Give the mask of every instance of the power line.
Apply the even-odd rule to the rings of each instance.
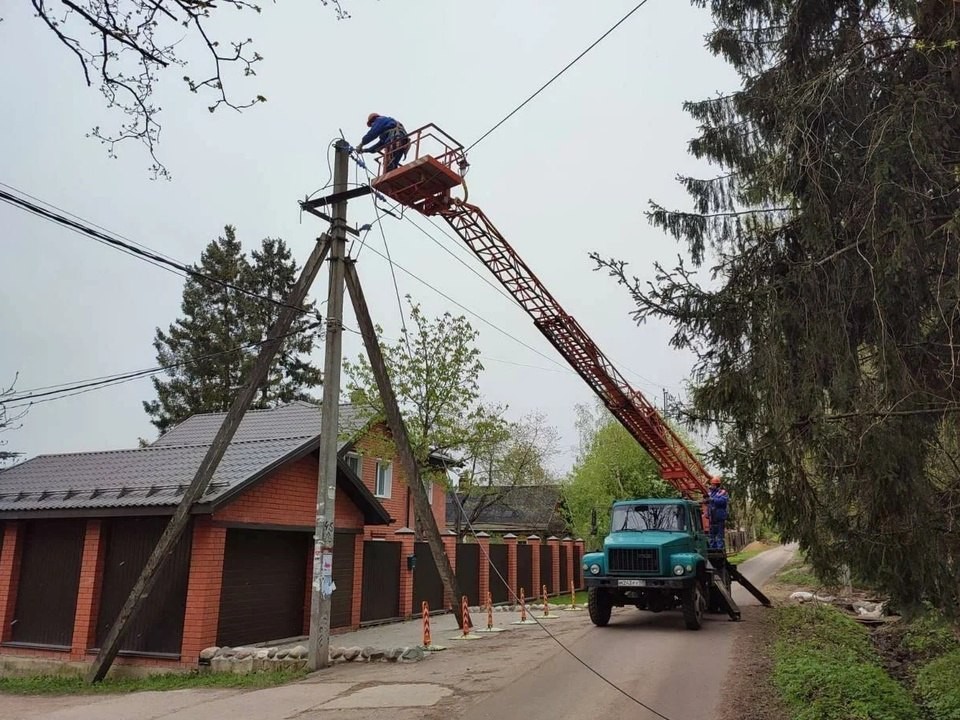
[[[158,265],[173,269],[183,274],[230,289],[253,298],[259,299],[281,307],[288,307],[304,314],[312,314],[305,308],[288,305],[284,302],[203,273],[183,263],[166,257],[151,249],[143,249],[128,242],[117,239],[114,233],[107,234],[85,223],[70,218],[65,215],[54,212],[0,189],[0,200],[47,220],[61,225],[101,243],[154,265]]]
[[[5,406],[9,409],[34,405],[61,399],[155,375],[192,363],[255,348],[275,339],[284,340],[295,335],[320,327],[324,323],[316,321],[277,338],[270,338],[225,350],[192,357],[172,364],[83,380],[35,388],[19,392],[12,396],[0,398],[0,406]]]
[[[638,4],[582,52],[525,100],[469,146],[464,152],[468,151],[480,143],[518,112],[561,76],[643,6],[649,1],[642,0]]]
[[[430,283],[404,267],[388,258],[387,256],[370,246],[370,250],[408,275],[473,316],[490,327],[540,356],[561,367],[564,367],[561,363],[513,335],[477,313],[456,300]]]

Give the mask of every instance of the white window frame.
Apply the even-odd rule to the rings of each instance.
[[[433,505],[434,485],[433,481],[429,479],[423,479],[423,486],[425,491],[427,495],[428,501],[431,506]]]
[[[350,461],[356,459],[356,467],[355,472],[358,477],[362,479],[363,457],[359,453],[353,452],[348,452],[345,456],[348,466],[350,465]]]
[[[388,499],[391,497],[392,487],[392,475],[393,463],[386,460],[377,460],[376,471],[374,486],[374,497]],[[384,477],[383,488],[380,487],[381,483],[381,476],[382,468],[386,469],[382,471]]]

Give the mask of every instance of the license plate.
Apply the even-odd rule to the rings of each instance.
[[[641,587],[645,585],[644,581],[639,579],[622,579],[618,580],[618,587]]]

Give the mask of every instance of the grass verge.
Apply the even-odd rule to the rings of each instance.
[[[306,675],[306,671],[275,671],[240,675],[217,673],[191,673],[187,674],[169,673],[153,675],[140,678],[108,678],[96,685],[89,685],[82,678],[75,676],[44,675],[19,677],[0,677],[0,694],[37,695],[103,694],[207,688],[223,688],[256,689],[276,686],[298,680]]]
[[[777,640],[774,652],[774,682],[785,702],[793,720],[919,720],[919,712],[908,691],[886,673],[873,649],[866,629],[833,607],[809,605],[777,608]]]
[[[759,541],[750,544],[738,553],[728,556],[729,563],[737,564],[744,562],[776,546],[775,544]]]
[[[939,657],[921,667],[916,677],[916,690],[923,703],[935,720],[960,720],[960,650],[955,650]]]

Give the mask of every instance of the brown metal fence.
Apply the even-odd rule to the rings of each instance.
[[[553,548],[546,544],[542,544],[540,554],[540,582],[547,587],[549,593],[553,593],[553,573],[552,554]],[[536,595],[539,596],[541,588],[535,588]]]
[[[537,591],[533,586],[533,575],[532,546],[525,544],[519,544],[517,547],[517,583],[518,587],[513,590],[519,594],[521,588],[523,589],[527,598],[533,597]]]
[[[480,552],[479,544],[461,543],[456,545],[456,576],[462,593],[466,595],[470,604],[475,606],[480,604],[479,592]]]
[[[431,611],[443,609],[444,590],[441,578],[428,543],[424,542],[416,542],[415,547],[416,566],[414,571],[413,594],[413,609],[415,614],[420,612],[423,600],[427,602]]]
[[[361,622],[366,623],[397,618],[400,614],[399,597],[401,544],[382,541],[365,541],[364,546],[361,611]]]
[[[488,566],[488,575],[491,598],[494,603],[506,603],[509,599],[510,593],[507,585],[508,579],[508,546],[501,544],[493,544],[489,546],[490,562]]]
[[[356,533],[350,532],[335,532],[333,552],[333,581],[336,587],[331,599],[331,627],[335,628],[348,627],[352,624],[352,614],[354,590],[355,556],[355,547]]]

